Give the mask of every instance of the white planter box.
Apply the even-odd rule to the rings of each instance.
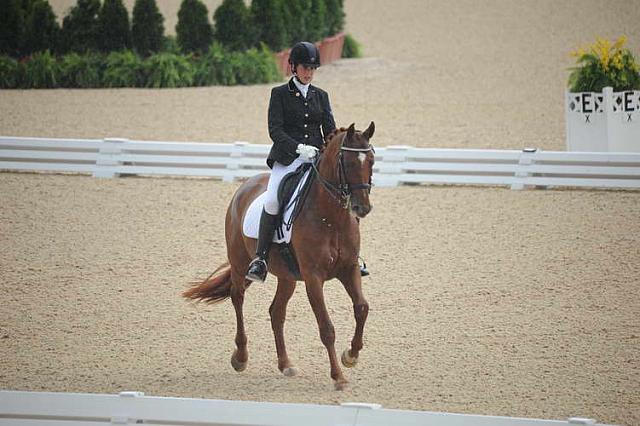
[[[565,92],[566,143],[568,151],[619,152],[640,152],[640,91],[614,92],[611,87],[605,87],[602,93],[586,92],[579,93]]]

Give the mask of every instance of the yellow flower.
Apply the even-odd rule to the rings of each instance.
[[[601,63],[604,70],[607,71],[609,67],[610,55],[611,45],[609,39],[604,39],[597,37],[596,42],[592,47],[592,51],[599,59]]]
[[[576,50],[570,52],[570,55],[574,57],[579,58],[586,54],[586,50],[584,48],[580,48]]]
[[[623,69],[623,65],[622,56],[623,56],[621,51],[619,51],[615,53],[615,54],[612,61],[613,65],[616,69],[621,70]]]
[[[627,37],[624,35],[618,38],[618,39],[614,44],[612,48],[615,50],[618,50],[622,48],[622,46],[624,46],[627,40]]]

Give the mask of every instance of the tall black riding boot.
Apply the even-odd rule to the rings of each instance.
[[[267,273],[267,263],[269,250],[271,245],[277,222],[278,215],[270,215],[264,209],[260,219],[258,240],[257,244],[256,257],[250,264],[245,278],[251,281],[259,282],[261,283],[265,281]]]

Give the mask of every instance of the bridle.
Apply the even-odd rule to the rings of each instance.
[[[311,164],[318,180],[329,194],[345,209],[349,209],[352,191],[357,190],[366,190],[370,193],[372,185],[370,174],[369,182],[365,183],[358,183],[352,184],[347,181],[346,170],[343,153],[346,151],[364,153],[371,152],[375,153],[374,147],[370,144],[363,148],[355,148],[344,146],[344,142],[346,138],[346,132],[342,139],[340,147],[337,156],[338,178],[339,180],[337,185],[324,178],[320,173],[317,167],[322,157],[320,156]]]

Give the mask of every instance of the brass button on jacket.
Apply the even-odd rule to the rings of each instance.
[[[297,145],[302,142],[319,148],[323,145],[324,137],[333,131],[336,127],[329,100],[328,94],[320,88],[310,85],[308,90],[306,99],[301,95],[294,83],[293,78],[287,83],[272,89],[268,113],[268,122],[269,134],[273,142],[267,161],[270,169],[276,161],[284,165],[289,165],[300,155],[296,153]]]

